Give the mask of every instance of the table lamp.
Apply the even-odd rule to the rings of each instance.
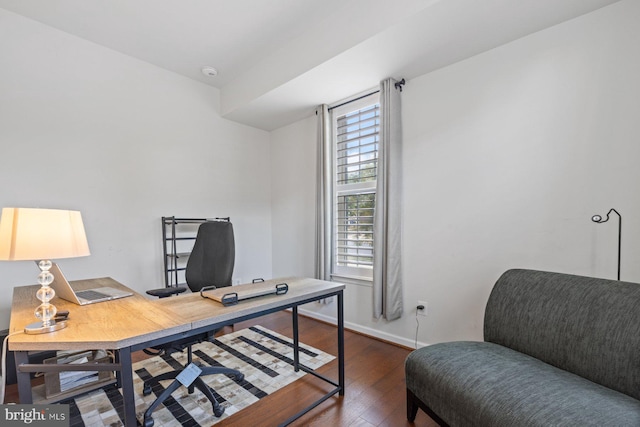
[[[49,286],[54,281],[54,275],[48,270],[52,266],[51,259],[86,256],[90,254],[80,212],[75,211],[48,209],[16,208],[3,208],[0,220],[0,260],[31,260],[36,262],[41,271],[38,277],[38,282],[41,286],[35,296],[42,302],[35,310],[35,315],[40,321],[27,325],[24,332],[28,334],[38,334],[51,332],[65,328],[67,322],[57,322],[53,320],[57,311],[56,307],[49,302],[55,295],[55,291]]]

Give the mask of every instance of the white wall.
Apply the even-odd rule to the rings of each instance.
[[[530,268],[610,278],[616,277],[617,216],[606,224],[597,225],[589,220],[593,214],[605,215],[612,206],[623,215],[622,280],[640,282],[640,264],[634,261],[640,256],[640,198],[638,194],[640,146],[640,51],[636,46],[640,35],[640,2],[627,0],[540,32],[408,82],[403,95],[405,211],[404,234],[405,315],[398,321],[375,321],[370,316],[371,293],[368,287],[347,285],[346,298],[347,326],[407,345],[413,345],[416,331],[415,305],[418,300],[428,300],[428,317],[420,319],[419,344],[466,339],[481,340],[484,306],[493,285],[501,273],[510,268]],[[306,122],[272,134],[272,145],[315,144],[315,136],[301,133],[314,130]],[[313,192],[312,170],[293,174],[285,168],[273,168],[274,181],[296,181],[295,193]],[[313,229],[314,218],[306,208],[299,211],[296,229]],[[307,310],[323,317],[331,316],[334,310],[311,304]],[[274,244],[274,259],[279,259],[278,272],[287,270]],[[313,246],[303,241],[298,249],[313,254]],[[274,231],[282,221],[274,214]],[[275,164],[281,154],[272,149]],[[299,149],[311,155],[313,149]]]
[[[309,218],[315,218],[315,206],[316,200],[315,191],[309,191],[308,188],[315,188],[316,152],[315,138],[316,132],[316,121],[314,116],[271,132],[272,200],[273,277],[293,276],[314,277],[314,261],[315,229],[314,222],[308,223]]]
[[[268,133],[222,119],[218,113],[219,94],[217,90],[0,9],[0,183],[0,207],[43,207],[81,210],[91,251],[88,258],[59,260],[60,267],[70,279],[110,276],[139,291],[163,286],[161,233],[160,218],[168,215],[206,217],[231,216],[236,234],[236,277],[246,280],[257,276],[271,276],[271,195]],[[12,286],[35,283],[38,270],[32,262],[0,262],[0,287],[5,297],[0,299],[0,330],[8,326]]]

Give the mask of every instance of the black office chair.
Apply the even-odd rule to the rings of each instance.
[[[198,229],[194,246],[187,262],[185,274],[187,285],[192,292],[198,292],[205,286],[225,287],[231,285],[235,256],[235,247],[232,223],[228,221],[209,221],[201,224]],[[185,370],[181,369],[161,374],[144,382],[143,392],[145,396],[151,394],[153,385],[159,386],[158,381],[175,379],[158,397],[149,407],[144,414],[144,427],[152,427],[154,423],[151,415],[154,410],[178,388],[182,383],[175,378]],[[214,415],[219,418],[224,412],[224,408],[216,400],[211,390],[200,377],[205,375],[218,374],[234,375],[237,381],[243,381],[244,375],[240,372],[229,368],[217,367],[199,366],[202,371],[187,389],[191,394],[195,385],[212,403]],[[192,361],[192,345],[213,338],[213,332],[208,332],[153,348],[157,351],[168,353],[187,349],[187,367]],[[175,288],[165,288],[146,292],[151,295],[164,297],[183,292]]]

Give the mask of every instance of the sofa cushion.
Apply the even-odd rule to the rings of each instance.
[[[405,367],[407,388],[451,426],[497,427],[502,426],[627,426],[640,426],[640,402],[624,394],[599,385],[569,372],[556,368],[537,359],[493,343],[483,342],[452,342],[432,345],[412,352],[407,359]]]
[[[484,340],[522,352],[557,367],[574,373],[597,383],[640,399],[640,303],[640,284],[557,273],[527,270],[509,270],[500,277],[493,289],[486,307],[484,327]]]

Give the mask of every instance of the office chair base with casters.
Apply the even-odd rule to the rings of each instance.
[[[173,393],[177,389],[183,384],[178,377],[185,371],[172,371],[157,376],[144,382],[143,389],[143,395],[147,396],[152,393],[152,384],[161,381],[175,379],[156,399],[145,412],[143,424],[144,427],[151,427],[155,424],[152,415],[153,411]],[[222,367],[206,367],[198,366],[200,370],[197,377],[193,379],[193,383],[187,386],[190,394],[194,386],[204,394],[212,404],[213,413],[217,417],[223,416],[225,409],[215,398],[209,386],[200,378],[205,375],[218,374],[234,375],[236,381],[244,381],[244,374],[236,370]]]

